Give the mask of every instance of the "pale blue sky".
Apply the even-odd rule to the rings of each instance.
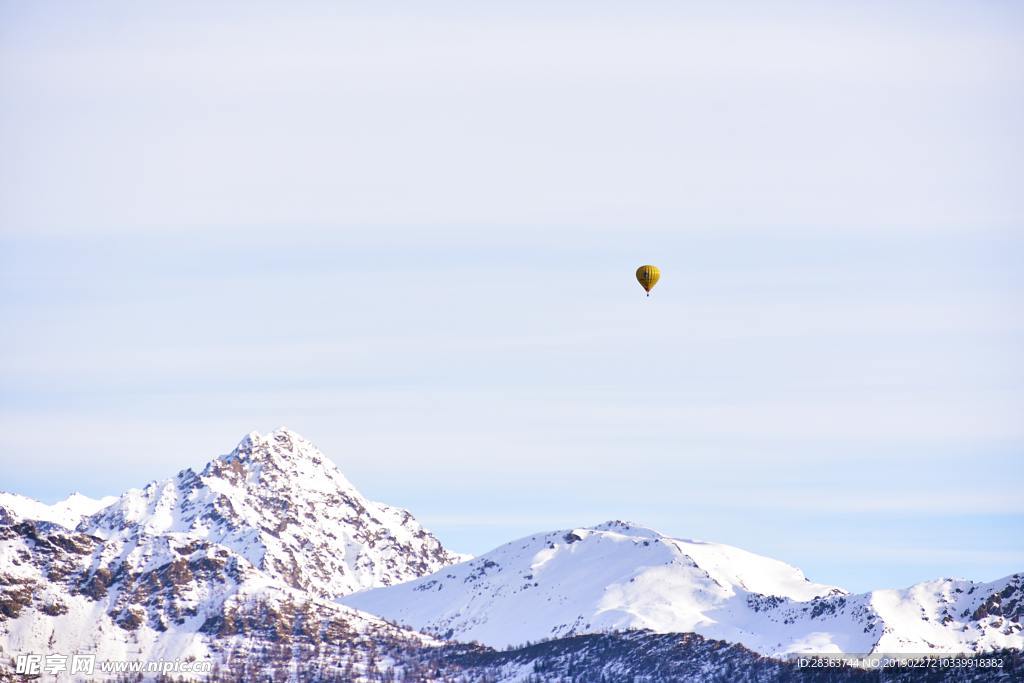
[[[244,433],[286,424],[315,441],[366,494],[412,510],[455,549],[477,553],[529,532],[626,517],[675,535],[727,542],[798,564],[814,579],[859,590],[952,575],[989,579],[1024,569],[1024,363],[1021,356],[1024,237],[1024,11],[1008,3],[825,4],[525,3],[355,4],[1,3],[0,8],[0,435],[0,488],[54,501],[75,490],[99,497],[226,453]],[[664,278],[648,301],[631,277],[637,264],[661,265]]]

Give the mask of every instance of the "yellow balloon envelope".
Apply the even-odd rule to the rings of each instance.
[[[660,277],[660,271],[656,266],[650,265],[642,265],[637,269],[636,274],[637,280],[646,292],[648,296],[651,290],[657,283]]]

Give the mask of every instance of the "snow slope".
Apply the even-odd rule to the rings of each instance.
[[[874,652],[984,651],[999,647],[1022,647],[1020,607],[1022,574],[987,584],[948,580],[920,584],[903,591],[881,591],[853,596],[836,587],[809,582],[796,567],[725,545],[669,538],[654,531],[623,522],[610,522],[593,527],[538,534],[515,541],[473,560],[402,585],[361,592],[342,599],[344,603],[442,637],[476,641],[499,647],[582,633],[644,628],[658,633],[689,632],[744,645],[762,654],[777,655],[801,652]],[[986,600],[1005,592],[999,608],[1012,614],[981,613]]]
[[[96,500],[76,492],[66,499],[50,505],[13,493],[0,492],[0,520],[6,516],[10,519],[28,519],[52,522],[73,530],[82,520],[117,501],[117,496],[109,496]]]

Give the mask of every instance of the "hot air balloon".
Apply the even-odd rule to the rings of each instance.
[[[636,272],[636,279],[646,292],[649,297],[650,291],[657,283],[660,277],[660,271],[655,265],[641,265]]]

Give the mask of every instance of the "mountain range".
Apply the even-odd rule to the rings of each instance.
[[[985,583],[948,579],[924,582],[905,589],[852,594],[840,588],[811,582],[796,567],[725,545],[667,537],[655,531],[617,520],[592,527],[537,534],[509,543],[480,557],[397,586],[361,592],[343,599],[344,603],[447,639],[473,640],[497,647],[587,633],[642,629],[660,633],[690,633],[741,644],[762,655],[781,656],[805,653],[960,653],[1024,647],[1024,573]]]
[[[473,558],[449,550],[406,510],[367,500],[313,444],[285,427],[266,435],[251,432],[227,455],[115,497],[93,500],[78,494],[52,506],[12,493],[0,493],[0,680],[12,674],[18,654],[89,652],[104,660],[176,660],[208,663],[210,680],[502,680],[664,680],[817,680],[788,660],[804,653],[998,653],[1017,667],[1024,644],[1024,573],[985,583],[945,578],[905,588],[857,594],[808,580],[798,568],[725,545],[674,538],[622,521],[534,534]],[[852,667],[837,675],[860,681],[866,672]]]

